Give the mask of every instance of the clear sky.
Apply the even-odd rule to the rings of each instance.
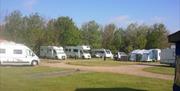
[[[160,22],[166,24],[167,28],[171,33],[180,30],[180,0],[0,0],[0,8],[1,20],[0,18],[1,24],[4,17],[5,15],[14,10],[20,10],[24,16],[32,13],[37,12],[42,16],[47,19],[56,18],[60,16],[68,16],[72,18],[79,28],[83,23],[92,20],[94,20],[100,24],[105,25],[110,23],[114,23],[118,25],[119,27],[123,27],[125,28],[129,23],[136,22],[140,24],[144,23],[150,25],[157,22],[158,23]]]

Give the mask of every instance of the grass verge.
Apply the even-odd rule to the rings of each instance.
[[[119,74],[109,73],[97,73],[93,72],[85,73],[78,73],[70,75],[64,76],[54,76],[46,78],[41,78],[35,79],[28,76],[30,75],[42,73],[51,72],[58,72],[65,71],[65,69],[56,68],[44,67],[0,67],[0,90],[3,91],[171,91],[173,82],[172,80],[164,80],[152,78],[140,77],[136,76]]]
[[[111,59],[106,59],[105,61],[101,58],[93,58],[89,60],[87,59],[80,59],[76,60],[72,59],[68,59],[68,60],[64,62],[67,64],[74,65],[89,66],[115,66],[128,65],[139,64],[139,62],[135,62],[121,61],[115,61]]]
[[[150,67],[143,69],[145,71],[155,73],[163,74],[170,75],[174,75],[174,72],[175,68],[171,67],[160,66],[158,67]]]

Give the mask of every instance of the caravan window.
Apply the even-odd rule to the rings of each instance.
[[[43,51],[43,49],[41,49],[39,50]]]
[[[56,54],[57,54],[56,50],[53,50],[53,53]]]
[[[83,50],[83,53],[90,53],[90,51],[88,50]]]
[[[66,53],[68,50],[69,49],[65,49]]]
[[[73,52],[78,52],[78,49],[73,49]]]
[[[110,54],[110,51],[108,50],[105,51],[107,52],[105,53]]]
[[[0,49],[0,54],[5,54],[6,50],[4,49]]]
[[[14,49],[16,50],[13,50],[13,54],[22,54],[22,50],[18,49]]]
[[[71,49],[69,49],[69,52],[71,52]]]
[[[51,52],[51,49],[49,49],[48,52]]]

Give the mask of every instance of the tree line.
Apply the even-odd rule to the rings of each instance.
[[[11,12],[10,14],[6,16],[4,22],[6,23],[0,25],[0,37],[5,39],[7,40],[14,41],[18,43],[22,43],[30,47],[34,51],[38,54],[39,51],[38,51],[41,45],[55,45],[59,46],[82,45],[90,45],[92,49],[93,48],[105,48],[110,49],[114,52],[119,51],[123,51],[127,53],[135,49],[143,49],[160,48],[165,48],[169,46],[167,38],[168,34],[169,34],[167,29],[165,25],[161,23],[156,23],[152,25],[149,25],[133,23],[130,24],[125,28],[118,27],[114,24],[108,24],[103,26],[99,24],[95,21],[93,20],[82,24],[82,25],[79,29],[73,20],[73,19],[67,16],[62,16],[55,18],[57,19],[52,19],[48,20],[44,18],[37,13],[33,13],[29,15],[25,16],[22,15],[21,12],[16,10],[16,11]]]

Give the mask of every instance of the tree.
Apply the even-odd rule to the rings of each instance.
[[[102,37],[103,38],[102,43],[102,47],[105,48],[111,49],[115,49],[113,45],[112,47],[113,43],[113,41],[112,43],[114,36],[114,32],[116,31],[117,27],[113,24],[108,24],[110,25],[106,25],[103,32]]]
[[[81,43],[80,36],[80,32],[76,26],[75,25],[72,19],[68,17],[60,17],[56,20],[55,24],[55,28],[58,32],[59,36],[60,45],[64,46],[69,45],[77,45]]]
[[[81,29],[82,31],[81,35],[82,37],[83,44],[90,45],[91,45],[92,48],[100,48],[101,46],[101,39],[100,30],[100,26],[94,21],[90,21],[82,25]]]
[[[113,41],[112,46],[115,46],[113,48],[115,49],[113,50],[114,52],[117,51],[124,51],[124,38],[123,33],[124,35],[124,31],[121,27],[120,29],[116,30],[114,34],[113,40],[112,43]]]
[[[145,49],[147,42],[147,37],[146,39],[148,28],[146,25],[141,25],[138,27],[137,34],[135,43],[136,45],[135,44],[136,47],[134,48],[141,49]]]
[[[18,42],[20,40],[19,36],[22,30],[22,28],[21,24],[23,23],[22,20],[22,15],[20,11],[13,11],[13,12],[9,14],[9,15],[5,17],[5,31],[6,39]]]
[[[25,38],[25,42],[24,40],[25,44],[26,44],[33,49],[33,51],[37,54],[39,54],[40,45],[41,47],[45,42],[45,22],[44,18],[43,18],[37,13],[35,13],[28,16],[26,16],[22,19],[24,19],[24,23],[23,24],[24,28],[25,32],[24,30],[24,35],[23,35],[20,37]]]
[[[45,32],[46,38],[45,37],[46,42],[45,45],[59,45],[60,43],[59,38],[60,34],[59,36],[59,31],[55,29],[57,28],[55,26],[56,20],[57,19],[52,19],[48,21],[46,29],[46,34]]]
[[[23,17],[20,11],[14,11],[9,14],[9,15],[5,17],[5,24],[1,24],[0,27],[0,38],[5,37],[5,39],[16,42],[25,44],[30,47],[37,53],[39,52],[39,47],[43,45],[58,45],[56,46],[62,45],[60,46],[77,45],[86,44],[92,46],[92,48],[105,48],[110,49],[114,52],[118,50],[123,51],[128,53],[133,50],[136,49],[144,49],[161,48],[165,48],[169,46],[168,42],[167,37],[169,33],[164,24],[155,24],[151,26],[143,25],[145,24],[139,25],[135,23],[129,24],[127,28],[125,29],[119,28],[113,24],[109,24],[101,28],[100,24],[99,24],[94,21],[90,21],[82,25],[81,29],[78,29],[78,28],[75,24],[71,18],[62,16],[63,17],[59,17],[56,19],[52,19],[47,21],[37,13],[33,13],[29,15]]]
[[[126,48],[125,46],[125,51],[129,53],[131,51],[137,48],[136,44],[137,46],[137,43],[136,42],[138,34],[137,33],[138,29],[138,25],[135,23],[131,23],[133,24],[128,25],[127,29],[125,31],[125,41],[124,39],[125,43]]]
[[[168,36],[168,32],[164,25],[165,24],[154,24],[148,32],[147,39],[147,43],[146,47],[147,49],[156,48],[161,48],[159,49],[163,48],[167,48],[169,46],[167,36]]]

